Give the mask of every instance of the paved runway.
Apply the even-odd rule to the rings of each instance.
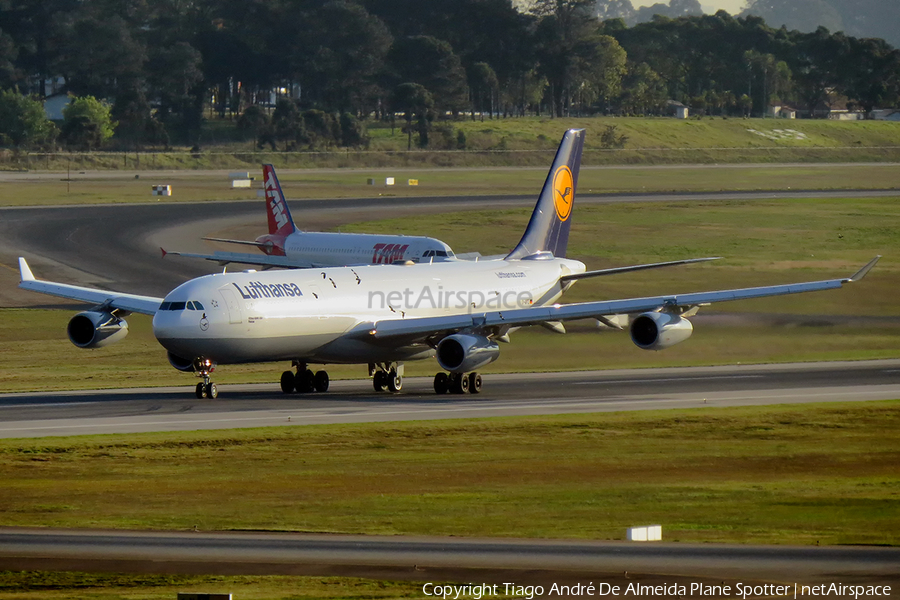
[[[151,572],[193,572],[227,574],[303,574],[330,575],[352,573],[384,578],[445,581],[451,573],[456,582],[504,581],[522,583],[526,581],[557,582],[576,581],[625,585],[629,583],[687,583],[693,581],[731,585],[733,597],[736,583],[764,582],[820,584],[864,582],[868,584],[900,584],[900,549],[869,547],[816,547],[532,540],[244,533],[130,532],[75,530],[34,530],[10,528],[0,530],[0,568],[26,568],[37,563],[57,568]],[[777,594],[750,594],[757,597]]]
[[[491,417],[502,416],[735,406],[840,401],[900,399],[900,360],[721,367],[649,369],[559,373],[507,374],[485,375],[485,391],[478,395],[434,395],[430,378],[407,378],[401,394],[374,393],[368,380],[336,381],[326,394],[284,395],[276,384],[221,386],[218,400],[196,400],[191,387],[0,395],[0,438],[239,428],[251,427]]]

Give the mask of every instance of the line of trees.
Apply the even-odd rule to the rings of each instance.
[[[242,132],[274,147],[297,148],[327,145],[357,145],[366,142],[360,119],[396,119],[424,140],[434,115],[513,116],[528,114],[661,114],[670,98],[711,114],[761,114],[772,101],[815,107],[836,90],[864,109],[900,104],[900,53],[881,39],[860,39],[820,28],[810,33],[771,28],[757,16],[701,15],[698,0],[669,0],[650,21],[634,24],[613,16],[630,0],[536,0],[526,13],[509,0],[123,0],[0,0],[0,88],[44,98],[55,78],[64,78],[67,93],[108,101],[119,145],[132,146],[178,143],[197,144],[205,114],[237,118]],[[1,131],[4,143],[15,143],[15,137]],[[40,144],[53,137],[45,133],[34,138]],[[272,90],[281,96],[273,112]]]

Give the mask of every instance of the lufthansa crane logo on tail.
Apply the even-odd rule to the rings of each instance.
[[[574,197],[574,184],[572,172],[568,166],[564,165],[556,170],[553,177],[553,184],[554,204],[557,215],[560,221],[566,221],[571,214]]]

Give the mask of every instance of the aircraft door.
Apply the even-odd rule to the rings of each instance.
[[[237,298],[234,292],[226,287],[227,288],[220,288],[219,290],[225,302],[225,304],[229,313],[229,322],[232,324],[238,324],[242,323],[242,312]]]

